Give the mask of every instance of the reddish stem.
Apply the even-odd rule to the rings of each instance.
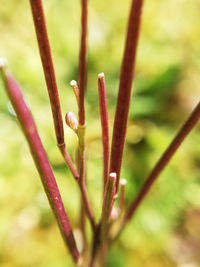
[[[44,71],[47,86],[51,105],[53,117],[54,119],[54,125],[56,133],[57,141],[59,145],[64,143],[64,135],[62,117],[58,91],[54,68],[51,53],[46,25],[42,2],[41,0],[30,0],[32,11],[33,18],[35,26],[36,33],[39,47],[41,59]]]
[[[143,0],[132,0],[132,5],[129,18],[127,34],[125,47],[122,65],[121,70],[119,90],[114,124],[113,135],[111,153],[110,172],[117,172],[116,192],[118,190],[119,184],[121,166],[125,140],[128,116],[131,94],[132,83],[134,75],[135,64],[136,58],[136,52],[138,41],[142,8],[143,4]]]
[[[109,133],[108,118],[107,105],[106,94],[105,83],[104,74],[102,73],[98,75],[98,79],[99,97],[100,114],[101,118],[102,136],[103,147],[103,151],[104,169],[104,190],[105,192],[105,187],[108,179],[109,169]]]
[[[59,146],[58,146],[65,161],[71,172],[76,180],[78,181],[80,176],[74,165],[70,156],[66,148],[65,142],[64,144],[63,144]]]
[[[79,114],[79,123],[80,125],[84,125],[85,123],[85,115],[84,98],[86,89],[87,69],[87,20],[88,14],[87,5],[87,0],[81,0],[81,42],[79,60],[79,77],[78,81],[80,93],[80,97]]]
[[[86,186],[86,169],[85,146],[85,129],[86,125],[85,116],[85,111],[84,100],[86,88],[87,68],[87,19],[88,15],[87,0],[81,0],[81,40],[79,60],[79,75],[78,82],[79,86],[75,88],[76,89],[75,96],[77,93],[79,97],[77,101],[78,105],[79,121],[79,127],[78,131],[79,141],[80,165],[80,183],[79,183],[86,212],[90,221],[93,230],[95,230],[95,226],[94,217],[90,204],[88,197]]]
[[[197,123],[200,118],[200,101],[189,117],[175,137],[167,149],[160,158],[148,177],[147,178],[141,190],[136,198],[130,205],[127,212],[126,213],[124,219],[123,227],[133,216],[134,215],[136,210],[149,191],[152,185],[156,180],[162,171],[166,166],[169,162],[172,157],[180,146],[186,137]]]
[[[46,83],[50,100],[51,107],[52,111],[57,141],[58,146],[64,158],[66,163],[70,169],[75,178],[78,179],[79,175],[66,149],[64,141],[64,136],[63,123],[60,104],[58,91],[53,62],[52,59],[50,46],[48,36],[45,19],[43,8],[41,0],[30,0],[30,2],[35,28],[36,33],[39,47],[40,55],[43,67]]]
[[[24,100],[18,85],[12,76],[7,73],[3,73],[4,80],[9,98],[14,108],[25,136],[29,145],[30,150],[36,166],[40,175],[41,179],[43,185],[51,207],[53,212],[55,216],[64,240],[70,251],[75,261],[78,262],[80,257],[79,253],[77,249],[73,234],[68,217],[65,210],[56,182],[55,178],[53,173],[45,151],[37,131],[34,121],[30,112]]]

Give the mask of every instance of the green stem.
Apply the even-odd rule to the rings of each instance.
[[[85,147],[85,137],[86,123],[83,125],[78,124],[78,129],[79,147],[80,165],[80,173],[79,184],[83,200],[85,208],[87,214],[92,227],[93,231],[95,230],[95,226],[94,217],[90,204],[87,191],[86,184],[86,166]]]
[[[107,184],[105,193],[104,198],[102,211],[100,237],[100,241],[103,242],[105,238],[108,228],[108,222],[111,210],[113,203],[114,192],[114,188],[116,180],[116,173],[110,173],[109,178]]]

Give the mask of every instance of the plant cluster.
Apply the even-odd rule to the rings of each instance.
[[[133,217],[137,209],[162,171],[168,163],[185,138],[196,124],[200,117],[200,102],[190,115],[148,176],[143,185],[136,198],[126,208],[125,201],[125,197],[126,179],[120,179],[120,175],[125,141],[131,95],[132,84],[134,77],[134,73],[140,27],[143,4],[144,0],[132,0],[128,23],[124,52],[122,62],[119,87],[111,148],[109,144],[109,129],[105,80],[104,73],[98,74],[99,103],[102,133],[103,159],[103,169],[102,192],[103,196],[101,217],[98,223],[95,219],[95,215],[90,201],[88,195],[86,183],[86,149],[85,134],[86,128],[85,101],[87,74],[87,11],[88,5],[87,0],[81,0],[81,35],[79,65],[78,82],[73,80],[70,84],[73,90],[76,100],[78,108],[78,119],[73,112],[68,112],[65,117],[65,123],[76,133],[78,140],[78,147],[76,159],[76,163],[74,163],[67,150],[64,137],[63,121],[60,104],[56,78],[51,53],[42,3],[42,0],[30,0],[34,24],[50,102],[54,123],[57,145],[65,161],[77,183],[82,197],[81,222],[81,230],[84,243],[82,252],[77,247],[77,242],[74,237],[73,230],[63,203],[52,169],[41,141],[30,110],[23,98],[20,87],[12,75],[7,69],[7,62],[3,59],[0,60],[0,69],[8,96],[11,102],[29,146],[33,158],[51,207],[56,219],[63,238],[75,262],[79,265],[85,265],[94,266],[99,259],[101,266],[105,265],[106,259],[106,255],[110,245],[117,239],[126,225]],[[90,223],[92,232],[92,240],[90,248],[86,248],[86,235],[85,223],[86,215]],[[90,257],[88,262],[88,251],[86,254],[86,249],[91,250],[89,253]]]

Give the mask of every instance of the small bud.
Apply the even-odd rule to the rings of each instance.
[[[6,67],[7,65],[7,60],[4,58],[0,58],[0,69],[2,69]]]
[[[126,178],[125,180],[123,177],[120,181],[121,186],[126,186],[127,182]]]
[[[104,79],[104,73],[102,72],[103,73],[99,73],[98,76],[99,79],[103,77]]]
[[[78,121],[75,114],[72,112],[67,112],[65,117],[65,121],[68,126],[73,130],[76,132],[77,132],[78,128]]]
[[[77,102],[78,106],[79,106],[80,99],[79,98],[79,89],[76,81],[74,80],[73,79],[70,83],[70,85],[72,88],[74,92]]]
[[[109,178],[113,180],[116,180],[117,174],[114,172],[112,172],[109,174]]]
[[[113,198],[114,201],[118,199],[119,195],[117,194],[115,194]]]
[[[111,219],[114,220],[118,219],[118,218],[120,214],[119,208],[115,207],[113,207],[111,213]]]
[[[77,86],[77,82],[74,80],[73,79],[70,83],[71,88],[72,87]]]

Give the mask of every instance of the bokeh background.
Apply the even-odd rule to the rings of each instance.
[[[176,0],[153,0],[145,2],[140,40],[127,135],[122,174],[128,181],[126,200],[128,204],[134,198],[150,170],[195,105],[199,102],[200,88],[200,22],[199,17],[200,1]],[[107,266],[148,267],[174,266],[183,267],[200,267],[200,129],[198,125],[189,136],[158,180],[119,240],[110,250]],[[74,266],[70,256],[64,246],[50,209],[37,172],[35,168],[26,143],[15,119],[11,113],[2,83],[0,84],[0,267],[55,267]],[[79,226],[78,216],[80,203],[78,188],[57,150],[51,113],[37,46],[29,4],[29,1],[19,0],[0,0],[0,56],[8,59],[9,67],[23,88],[23,92],[35,118],[41,138],[48,153],[69,216],[76,234]],[[87,121],[87,151],[88,163],[87,168],[89,193],[97,219],[100,213],[102,176],[102,157],[101,134],[98,101],[97,74],[104,71],[106,79],[110,124],[110,133],[112,137],[112,130],[126,26],[130,0],[109,0],[103,1],[89,0],[88,88],[86,99]],[[80,1],[43,0],[58,82],[63,115],[68,111],[77,112],[75,100],[69,82],[77,77],[80,31]],[[73,158],[77,144],[76,136],[65,126],[66,144]]]

